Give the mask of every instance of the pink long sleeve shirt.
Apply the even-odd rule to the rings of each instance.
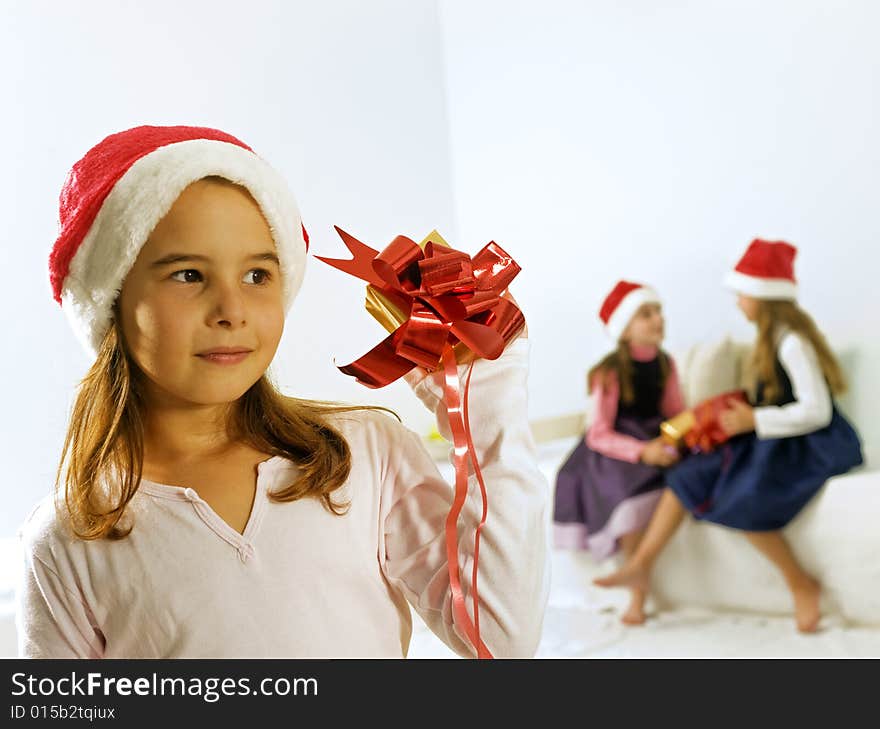
[[[586,443],[591,449],[609,457],[630,462],[638,462],[647,442],[614,430],[616,420],[620,395],[619,382],[615,373],[611,373],[603,383],[599,377],[591,390],[592,421],[586,435]],[[676,364],[670,355],[669,360],[670,370],[665,385],[660,404],[661,415],[665,418],[673,417],[685,409]],[[630,354],[635,361],[650,361],[658,355],[658,349],[654,347],[630,347]]]
[[[453,495],[419,437],[382,412],[362,411],[339,415],[337,423],[351,447],[351,474],[338,496],[352,503],[344,517],[329,513],[316,498],[276,504],[266,494],[293,481],[298,466],[278,456],[259,464],[253,508],[243,534],[226,524],[190,486],[143,482],[132,502],[135,524],[130,536],[117,542],[76,540],[57,519],[50,496],[38,504],[20,531],[25,555],[17,616],[20,655],[27,657],[404,657],[412,629],[411,607],[449,647],[464,657],[474,654],[452,614],[444,526]],[[489,521],[483,529],[479,557],[480,624],[483,641],[496,656],[532,656],[538,644],[549,584],[548,485],[539,469],[527,417],[526,384],[528,341],[514,341],[498,360],[475,363],[469,400],[472,433],[489,493]],[[473,536],[483,506],[472,475],[469,496],[460,519],[458,559],[468,610],[472,603],[467,586],[473,562]],[[436,413],[441,432],[448,431],[441,389],[431,376],[415,384],[416,395]]]

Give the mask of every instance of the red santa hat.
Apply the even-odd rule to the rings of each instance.
[[[726,275],[725,282],[727,287],[739,293],[759,299],[768,300],[795,300],[797,296],[797,284],[794,273],[794,262],[797,252],[796,247],[784,241],[770,241],[759,239],[754,239],[734,269]]]
[[[642,284],[621,280],[615,286],[605,299],[601,307],[599,316],[609,334],[615,341],[619,340],[633,316],[643,304],[652,303],[660,304],[661,301],[656,291],[650,287]]]
[[[72,167],[60,195],[60,232],[49,257],[50,280],[54,295],[84,347],[94,356],[112,320],[112,308],[124,281],[149,235],[189,184],[209,176],[219,176],[246,188],[257,202],[271,230],[280,262],[285,310],[291,306],[303,279],[308,239],[294,198],[283,178],[242,141],[217,129],[183,126],[141,126],[107,136]]]

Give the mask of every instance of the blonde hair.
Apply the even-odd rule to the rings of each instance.
[[[139,487],[143,469],[145,405],[141,384],[144,376],[126,350],[117,316],[102,342],[97,358],[79,385],[56,475],[56,507],[59,517],[80,539],[121,539],[129,535],[133,525],[125,511]],[[290,459],[300,467],[296,480],[284,489],[270,494],[272,501],[287,502],[308,497],[320,498],[325,508],[338,516],[346,513],[349,503],[336,503],[330,496],[345,483],[351,468],[351,450],[343,435],[330,423],[329,415],[359,410],[386,408],[335,404],[288,397],[279,392],[266,373],[231,407],[228,428],[241,441],[265,453]]]
[[[617,349],[607,355],[589,370],[587,377],[587,387],[589,392],[599,382],[606,387],[608,383],[608,379],[611,374],[616,374],[619,382],[621,400],[626,405],[632,405],[635,400],[634,377],[634,366],[627,342],[621,339],[618,343]],[[662,389],[665,385],[670,369],[668,355],[660,349],[658,353],[661,377],[660,384]]]
[[[764,383],[763,399],[764,403],[774,402],[781,392],[781,382],[776,368],[777,332],[784,328],[804,336],[814,348],[823,374],[832,394],[839,395],[846,391],[845,379],[837,359],[811,317],[793,301],[758,300],[756,323],[758,331],[756,343],[752,358],[752,367],[753,379]]]

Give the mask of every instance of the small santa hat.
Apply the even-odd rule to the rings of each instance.
[[[124,281],[149,235],[189,184],[209,176],[219,176],[246,188],[257,202],[271,230],[280,262],[285,310],[291,306],[303,279],[308,240],[295,200],[283,178],[242,141],[217,129],[183,126],[141,126],[107,136],[72,167],[60,195],[60,232],[49,257],[50,279],[54,295],[86,350],[95,356],[112,319],[112,308]]]
[[[605,299],[600,310],[599,316],[609,334],[614,340],[618,341],[632,318],[641,306],[648,303],[661,303],[659,296],[653,288],[642,284],[621,280],[615,286]]]
[[[739,293],[759,299],[768,300],[795,300],[797,296],[797,284],[794,273],[794,262],[797,252],[796,247],[784,241],[770,241],[759,239],[754,239],[734,269],[726,275],[725,282],[727,287]]]

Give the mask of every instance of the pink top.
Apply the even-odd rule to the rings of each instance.
[[[610,373],[603,383],[599,377],[591,392],[593,412],[593,420],[586,436],[586,443],[591,449],[609,457],[634,463],[639,461],[646,442],[631,436],[620,433],[614,429],[617,414],[620,391],[619,383],[615,373]],[[669,360],[670,370],[666,382],[660,405],[660,411],[664,418],[673,417],[685,409],[675,362],[670,355]],[[644,362],[654,359],[658,353],[658,348],[653,346],[630,346],[630,354],[634,360]]]
[[[289,485],[298,475],[298,465],[276,455],[258,466],[254,505],[243,535],[225,523],[197,493],[198,483],[174,485],[143,481],[131,504],[136,523],[130,536],[117,542],[76,540],[57,519],[50,495],[38,505],[20,531],[25,555],[17,615],[20,656],[37,658],[354,657],[401,657],[408,651],[414,610],[446,645],[462,656],[474,655],[453,612],[444,528],[453,493],[417,435],[381,412],[359,411],[336,415],[336,423],[351,447],[351,474],[335,497],[351,502],[345,516],[335,516],[313,497],[286,503],[270,502],[268,494]],[[527,340],[518,339],[496,360],[475,362],[468,403],[473,439],[489,493],[489,518],[482,533],[479,556],[480,627],[485,644],[498,657],[532,656],[538,644],[549,586],[549,555],[546,532],[549,487],[538,465],[527,417]],[[481,491],[472,484],[460,520],[458,559],[468,610],[472,610],[469,580],[473,564],[474,531],[482,512]],[[408,379],[419,399],[437,415],[439,432],[449,434],[442,388],[434,376]]]

